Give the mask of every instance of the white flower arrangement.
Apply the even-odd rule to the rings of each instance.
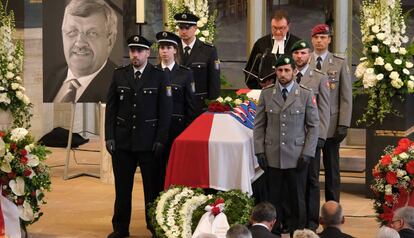
[[[216,31],[215,22],[217,14],[217,10],[214,10],[212,14],[210,14],[209,9],[208,0],[167,0],[168,14],[168,27],[171,32],[175,32],[179,29],[175,21],[174,16],[175,14],[183,12],[188,12],[193,14],[200,18],[197,24],[198,29],[196,32],[196,36],[200,41],[213,43],[215,39],[216,35]]]
[[[181,217],[183,222],[182,224],[182,228],[181,237],[186,238],[191,238],[192,236],[192,216],[194,211],[208,200],[212,198],[212,194],[207,196],[203,194],[200,194],[189,199],[184,203],[179,213]]]
[[[413,93],[414,82],[409,65],[412,69],[412,52],[403,46],[408,42],[408,38],[405,34],[407,30],[402,12],[400,0],[364,0],[362,4],[361,13],[361,28],[364,57],[360,59],[360,64],[356,67],[355,75],[358,80],[354,84],[357,89],[356,94],[368,94],[368,104],[365,112],[359,122],[364,122],[368,124],[376,122],[382,122],[385,116],[393,112],[392,108],[391,99],[394,96],[402,96],[408,93]]]

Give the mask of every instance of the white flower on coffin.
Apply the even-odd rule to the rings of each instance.
[[[11,135],[10,139],[13,141],[17,142],[20,141],[20,140],[25,138],[25,137],[28,133],[28,131],[24,128],[16,128],[11,131]]]
[[[366,23],[368,24],[368,26],[374,25],[375,21],[373,18],[369,18]]]
[[[377,57],[375,60],[374,65],[380,65],[380,66],[384,65],[384,59],[381,57]]]
[[[390,46],[390,52],[392,53],[396,53],[400,51],[395,47],[393,45],[391,48]]]
[[[392,193],[392,185],[387,184],[385,187],[385,194],[387,195],[391,195]]]
[[[392,65],[390,63],[386,63],[384,67],[387,71],[392,71],[393,69]]]
[[[232,98],[228,96],[225,98],[224,97],[224,101],[231,102],[232,100]]]
[[[367,64],[367,62],[361,62],[357,67],[355,71],[355,75],[358,79],[362,79],[362,77],[363,77],[366,70]]]
[[[9,186],[12,190],[15,195],[18,196],[22,196],[24,195],[25,185],[24,179],[22,177],[18,177],[14,180],[10,180],[9,182]]]
[[[395,71],[392,71],[389,76],[391,79],[396,80],[399,78],[399,73]]]
[[[26,201],[24,201],[23,205],[18,207],[20,213],[19,215],[22,220],[27,221],[32,221],[34,218],[34,214],[31,205]]]
[[[221,103],[224,101],[222,97],[220,97],[215,100]]]
[[[234,100],[234,102],[237,106],[243,103],[242,100],[237,98],[237,99]]]
[[[31,167],[36,167],[40,162],[39,158],[35,155],[33,154],[29,154],[25,156],[28,158],[28,162],[27,165]]]
[[[400,78],[395,79],[391,80],[391,84],[393,87],[398,89],[402,87],[403,83]]]
[[[3,163],[1,163],[0,168],[0,170],[6,173],[10,173],[12,171],[10,163],[6,161],[3,161]]]
[[[8,162],[9,164],[14,158],[14,157],[12,153],[8,152],[7,153],[4,157],[4,160]]]
[[[1,137],[0,138],[0,157],[3,157],[4,156],[6,152],[5,143]]]

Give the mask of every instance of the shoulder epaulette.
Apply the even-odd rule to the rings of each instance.
[[[209,46],[209,47],[213,47],[215,46],[211,43],[207,42],[203,42],[203,44]]]
[[[272,84],[268,85],[261,89],[264,90],[269,89],[273,87],[275,84]]]
[[[129,64],[127,65],[121,65],[116,67],[115,70],[117,70],[125,68],[129,66]]]
[[[312,89],[307,87],[307,86],[300,84],[299,84],[301,88],[306,89],[304,90],[312,91]]]
[[[316,68],[315,68],[312,70],[323,75],[326,75],[324,72]]]
[[[190,68],[183,65],[179,65],[179,67],[184,69],[187,70],[192,70]]]
[[[345,58],[337,54],[333,54],[333,57],[343,60],[345,60]]]

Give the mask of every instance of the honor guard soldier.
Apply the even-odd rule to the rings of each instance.
[[[262,90],[259,100],[253,133],[254,143],[254,150],[260,167],[265,171],[268,187],[268,199],[277,209],[278,218],[282,225],[283,231],[293,233],[297,229],[303,229],[306,225],[306,206],[305,201],[306,177],[308,165],[315,154],[319,130],[319,121],[316,100],[312,90],[300,85],[293,79],[295,66],[293,59],[289,56],[283,55],[275,62],[277,81],[274,86]]]
[[[167,72],[171,84],[173,103],[173,112],[172,114],[168,141],[165,147],[162,163],[162,178],[161,189],[164,186],[165,170],[168,160],[172,144],[175,138],[185,130],[185,129],[194,119],[195,114],[194,109],[194,102],[195,84],[193,78],[193,72],[188,68],[177,63],[179,42],[181,41],[179,37],[173,33],[164,31],[163,31],[156,34],[156,38],[158,43],[158,50],[160,62],[157,67]]]
[[[259,76],[261,78],[265,77],[275,71],[274,67],[276,59],[281,55],[285,54],[288,55],[292,55],[290,50],[293,44],[300,39],[289,32],[289,27],[290,19],[287,12],[283,10],[278,10],[273,13],[271,21],[271,34],[264,36],[256,41],[253,47],[246,65],[245,70]],[[250,74],[248,72],[245,77],[245,82],[248,88],[253,89],[257,89],[261,88],[257,79]]]
[[[131,198],[135,173],[138,165],[141,171],[144,193],[147,228],[151,230],[148,213],[148,205],[154,201],[160,192],[160,160],[167,138],[172,110],[172,90],[166,73],[150,64],[148,60],[151,43],[143,37],[138,35],[133,35],[128,39],[129,53],[131,64],[114,70],[112,82],[108,94],[105,116],[106,120],[105,125],[106,143],[107,149],[112,156],[112,162],[115,181],[116,197],[112,222],[114,231],[107,238],[115,238],[128,237],[131,214]]]
[[[174,16],[179,28],[178,32],[181,39],[179,50],[180,60],[181,58],[181,64],[193,70],[195,85],[195,111],[197,116],[207,110],[205,99],[215,100],[218,96],[219,98],[221,85],[220,82],[220,62],[217,55],[217,50],[211,43],[203,42],[196,38],[195,33],[197,29],[197,25],[198,17],[189,13],[179,13]]]
[[[308,62],[311,55],[310,46],[305,40],[300,40],[293,45],[291,49],[293,58],[296,66],[296,81],[302,85],[312,89],[315,95],[317,103],[319,118],[319,134],[315,157],[309,165],[308,173],[306,199],[307,209],[307,227],[315,232],[319,225],[320,192],[319,187],[320,155],[320,151],[323,147],[325,142],[329,125],[330,111],[329,104],[330,106],[330,91],[328,78],[324,73],[317,69],[311,68]]]
[[[327,74],[329,80],[330,90],[330,119],[326,142],[323,148],[323,161],[325,173],[325,201],[333,200],[339,202],[340,200],[340,181],[339,158],[339,148],[341,141],[347,136],[347,129],[350,125],[352,113],[352,86],[351,77],[347,63],[345,59],[329,52],[328,47],[331,41],[331,32],[330,27],[324,24],[316,25],[312,30],[312,42],[314,50],[310,63],[311,67],[318,69]]]

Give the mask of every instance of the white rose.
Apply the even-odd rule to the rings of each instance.
[[[407,43],[409,40],[410,39],[406,36],[404,36],[401,41],[404,43]]]
[[[379,50],[378,46],[374,45],[371,47],[371,51],[374,53],[378,53],[379,51]]]
[[[392,80],[397,80],[399,77],[399,73],[395,71],[392,71],[389,76],[389,78],[394,79]]]
[[[195,35],[197,35],[201,32],[200,31],[198,28],[195,32]]]
[[[389,39],[387,39],[382,42],[386,45],[390,45],[391,43]]]
[[[409,61],[406,61],[405,65],[407,69],[408,68],[409,69],[413,67],[413,63]]]
[[[201,20],[205,25],[208,21],[209,20],[205,17],[202,17]]]
[[[361,62],[367,60],[367,57],[361,57],[360,60]]]
[[[8,79],[12,79],[14,76],[15,75],[11,72],[9,70],[6,74],[6,78]]]
[[[355,76],[359,79],[361,79],[363,76],[366,70],[366,62],[361,62],[363,63],[360,63],[357,67],[355,71]]]
[[[402,87],[400,85],[398,81],[399,80],[395,80],[395,79],[391,81],[391,85],[395,88],[398,89]]]
[[[12,83],[11,86],[12,90],[14,90],[18,89],[20,85],[17,83]]]
[[[385,187],[385,194],[388,195],[392,195],[392,185],[387,184]]]
[[[410,75],[410,71],[408,69],[404,68],[403,71],[404,74],[409,75]]]
[[[7,61],[12,62],[14,59],[14,57],[12,56],[8,56],[7,59]]]
[[[375,73],[374,72],[374,68],[367,68],[366,71],[366,73],[371,74]]]
[[[9,70],[13,70],[15,67],[16,66],[12,63],[9,63],[7,66],[8,71]]]
[[[197,22],[197,26],[198,28],[202,28],[204,25],[204,23],[200,20],[198,21]]]
[[[392,71],[393,69],[392,65],[390,63],[386,63],[388,64],[385,64],[384,68],[388,71]]]
[[[24,128],[16,128],[14,129],[10,132],[11,134],[10,140],[11,138],[11,140],[16,142],[19,141],[25,137],[28,133],[28,131]]]
[[[24,104],[28,105],[29,103],[30,105],[30,100],[28,96],[24,95],[23,94],[22,102],[23,100]]]
[[[392,53],[396,53],[400,51],[395,47],[393,45],[391,48],[390,46],[390,52]]]
[[[21,100],[23,99],[23,93],[20,91],[16,91],[16,97]]]
[[[368,42],[372,42],[375,38],[375,36],[373,35],[369,35],[367,40]]]
[[[374,27],[373,25],[371,29],[372,31],[372,32],[376,34],[377,32],[378,34],[380,30],[378,25],[374,25]]]
[[[385,34],[383,33],[379,33],[377,34],[376,35],[377,39],[381,41],[385,39]]]
[[[406,49],[402,47],[399,49],[399,54],[404,55],[407,53]]]
[[[35,167],[39,165],[40,161],[38,157],[39,156],[37,156],[33,154],[28,154],[26,157],[28,158],[28,162],[27,165],[31,167]]]
[[[205,37],[199,37],[199,39],[200,41],[205,42]]]
[[[233,101],[231,97],[227,96],[228,97],[224,98],[224,101],[230,102]]]
[[[397,169],[397,177],[401,178],[402,177],[403,177],[407,174],[406,171],[399,169]]]
[[[402,64],[402,60],[400,59],[395,59],[394,62],[396,65],[401,65]]]
[[[369,26],[374,25],[375,21],[373,18],[369,18],[367,21],[367,23]]]
[[[243,103],[241,99],[235,99],[234,102],[236,105],[239,105]]]
[[[19,86],[18,89],[23,92],[25,91],[25,88],[23,86]]]
[[[5,91],[5,88],[1,86],[0,87],[0,91]]]
[[[202,33],[205,37],[208,37],[209,35],[209,31],[207,30],[203,30]]]
[[[220,97],[215,100],[221,103],[224,101],[222,97]]]
[[[400,153],[398,156],[402,159],[407,159],[409,157],[407,153],[403,152],[404,153]]]
[[[21,81],[22,81],[21,77],[20,76],[16,76],[16,78],[15,79],[20,82]]]
[[[380,66],[384,65],[384,59],[381,57],[377,57],[375,60],[374,65],[382,65]]]
[[[414,88],[414,82],[412,80],[408,80],[410,81],[407,81],[407,88],[411,90],[413,90]]]
[[[410,80],[414,81],[414,75],[410,75]]]
[[[10,99],[7,95],[7,93],[1,93],[0,96],[0,103],[10,104]]]
[[[376,77],[377,80],[380,81],[384,78],[384,75],[382,74],[378,74]]]

